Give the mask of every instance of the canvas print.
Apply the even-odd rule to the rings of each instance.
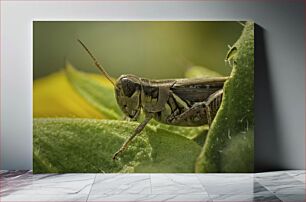
[[[33,78],[33,173],[214,173],[253,172],[254,161],[253,157],[254,151],[254,23],[249,21],[95,21],[34,21],[33,26],[34,55]]]

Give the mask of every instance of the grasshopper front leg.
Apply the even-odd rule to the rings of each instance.
[[[138,125],[139,126],[135,129],[133,134],[126,140],[118,151],[114,154],[112,159],[115,160],[116,160],[118,155],[122,154],[127,148],[130,143],[144,128],[149,121],[153,118],[153,114],[147,114],[144,121]]]

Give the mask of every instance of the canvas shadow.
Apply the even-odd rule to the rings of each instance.
[[[255,24],[254,31],[254,49],[255,73],[254,77],[255,87],[255,98],[254,105],[255,121],[254,156],[254,167],[255,172],[262,172],[278,170],[282,170],[281,163],[282,158],[281,153],[280,136],[276,111],[275,106],[275,97],[273,97],[273,88],[271,78],[271,73],[266,48],[266,30],[258,24]]]

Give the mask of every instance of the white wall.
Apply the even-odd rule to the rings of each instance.
[[[32,169],[32,163],[32,20],[128,20],[142,20],[146,19],[155,20],[243,20],[250,19],[255,21],[260,27],[258,40],[255,82],[256,129],[255,133],[256,155],[256,166],[258,170],[267,169],[305,169],[305,163],[305,75],[305,57],[304,2],[299,0],[289,1],[193,1],[186,2],[180,1],[155,2],[149,1],[115,1],[111,2],[99,1],[84,2],[78,1],[72,2],[48,1],[44,2],[18,1],[1,1],[1,149],[1,169]]]

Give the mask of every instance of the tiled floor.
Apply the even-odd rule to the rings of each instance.
[[[305,171],[300,171],[294,170],[252,174],[60,174],[38,174],[34,175],[29,171],[1,171],[0,194],[0,201],[58,201],[62,202],[79,201],[85,202],[88,201],[105,202],[118,201],[179,201],[201,202],[212,201],[227,201],[231,202],[242,201],[269,201],[300,202],[305,201]]]

